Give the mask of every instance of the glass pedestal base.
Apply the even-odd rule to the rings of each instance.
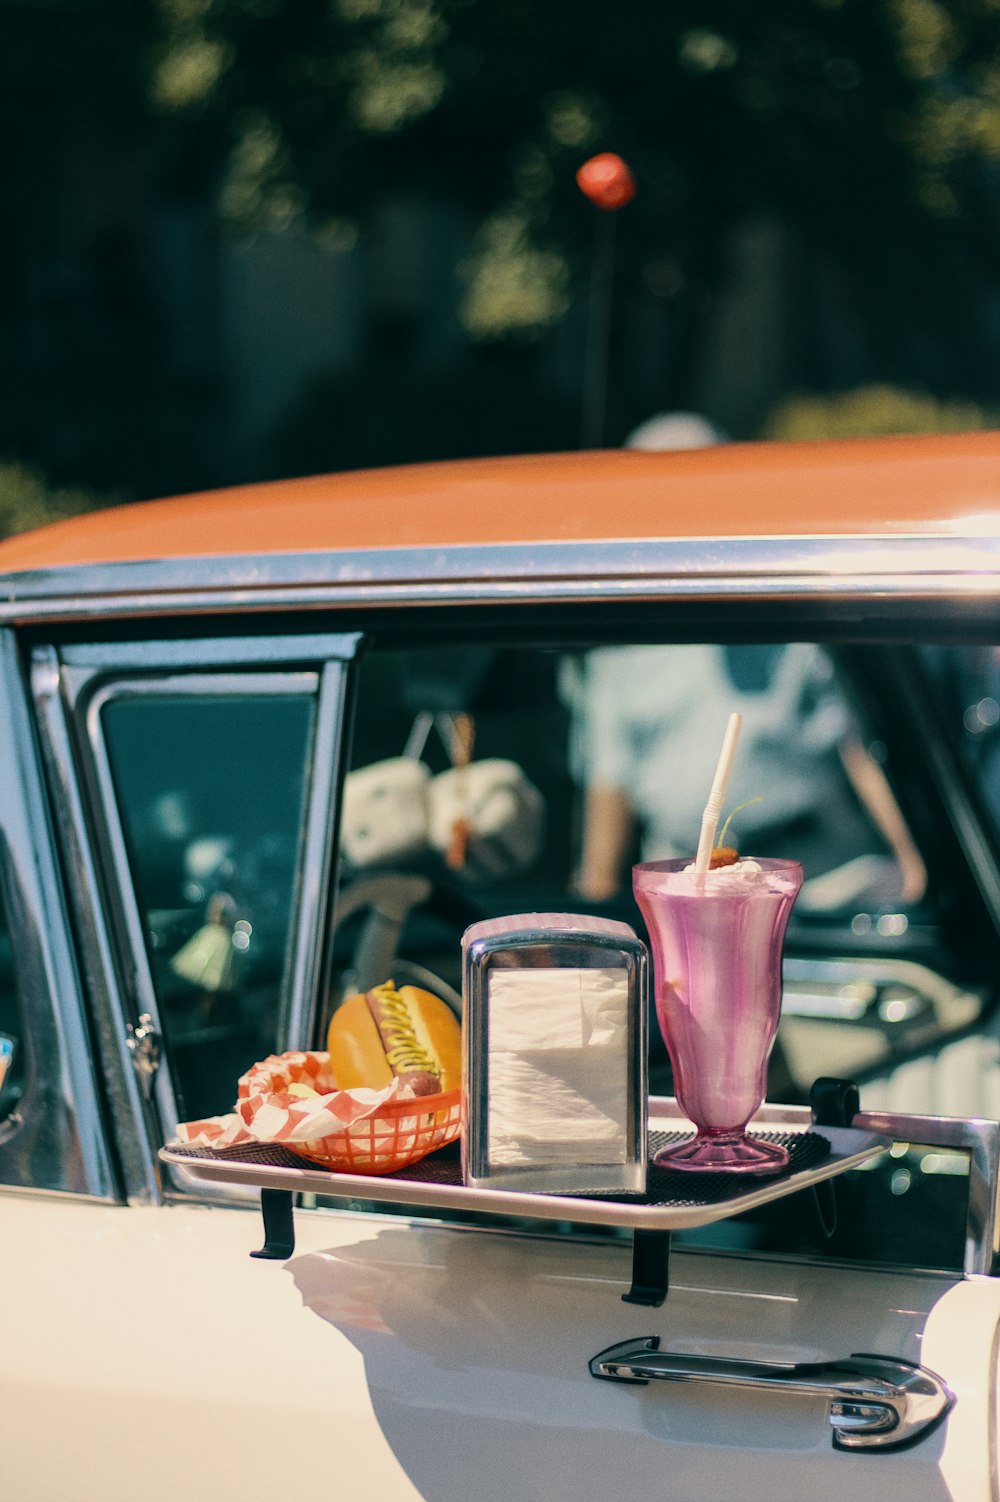
[[[671,1171],[714,1172],[760,1176],[779,1173],[789,1165],[789,1153],[783,1146],[763,1141],[743,1133],[734,1133],[730,1135],[698,1135],[693,1139],[662,1149],[653,1159],[657,1166]]]

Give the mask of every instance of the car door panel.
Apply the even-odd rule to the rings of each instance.
[[[361,1356],[351,1342],[309,1314],[283,1269],[247,1256],[259,1239],[254,1216],[235,1209],[133,1206],[100,1214],[90,1205],[8,1198],[2,1206],[6,1281],[19,1289],[20,1308],[10,1339],[5,1339],[0,1388],[0,1473],[3,1495],[39,1502],[175,1502],[179,1496],[225,1502],[309,1487],[316,1496],[351,1494],[402,1502],[418,1498],[375,1420]],[[347,1239],[356,1243],[374,1232],[362,1219],[345,1219]]]
[[[1000,1288],[991,1281],[824,1268],[788,1261],[676,1253],[669,1297],[660,1310],[622,1303],[630,1272],[629,1244],[419,1225],[385,1216],[299,1211],[297,1251],[284,1266],[249,1258],[261,1235],[254,1215],[234,1209],[177,1206],[118,1209],[11,1199],[4,1205],[10,1273],[28,1303],[6,1348],[0,1409],[7,1434],[21,1433],[6,1476],[13,1496],[88,1502],[87,1474],[101,1475],[100,1502],[147,1497],[241,1498],[267,1475],[290,1487],[350,1488],[383,1502],[466,1502],[470,1495],[524,1502],[578,1498],[583,1477],[591,1496],[647,1494],[714,1502],[732,1486],[776,1502],[840,1502],[843,1492],[916,1502],[990,1497],[989,1448]],[[945,1425],[906,1451],[870,1455],[835,1451],[822,1399],[671,1384],[621,1385],[592,1378],[589,1360],[615,1341],[656,1334],[664,1349],[761,1361],[810,1362],[863,1350],[924,1363],[944,1376],[959,1400]],[[56,1350],[62,1379],[40,1406],[34,1396],[49,1380]],[[114,1449],[120,1491],[102,1463]]]
[[[640,1310],[620,1302],[629,1274],[628,1245],[586,1245],[452,1232],[424,1233],[418,1249],[409,1230],[391,1228],[359,1247],[294,1261],[289,1265],[310,1307],[348,1334],[365,1353],[367,1379],[382,1428],[425,1499],[458,1502],[474,1479],[484,1496],[570,1498],[584,1475],[593,1495],[643,1493],[662,1483],[664,1497],[717,1498],[736,1480],[763,1498],[833,1498],[852,1485],[863,1495],[947,1497],[938,1469],[946,1436],[932,1435],[899,1457],[849,1455],[833,1451],[823,1402],[710,1388],[614,1386],[588,1378],[588,1361],[609,1343],[637,1333],[658,1334],[664,1347],[702,1354],[798,1363],[865,1348],[920,1359],[921,1327],[949,1282],[880,1275],[854,1274],[848,1291],[818,1269],[699,1256],[676,1256],[672,1290],[662,1310]],[[463,1421],[451,1441],[445,1415],[456,1413]]]

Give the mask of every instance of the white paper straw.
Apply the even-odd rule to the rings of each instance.
[[[695,871],[700,874],[709,871],[712,851],[742,724],[742,715],[735,711],[730,715],[710,793],[702,818],[699,844],[695,864]]]

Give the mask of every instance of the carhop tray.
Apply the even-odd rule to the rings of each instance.
[[[199,1178],[233,1184],[430,1209],[472,1211],[582,1223],[668,1231],[698,1227],[738,1214],[839,1175],[888,1149],[891,1139],[870,1131],[818,1125],[785,1131],[774,1123],[758,1135],[789,1147],[790,1165],[780,1174],[760,1178],[714,1173],[669,1172],[650,1163],[646,1193],[617,1196],[554,1194],[463,1186],[457,1146],[442,1149],[404,1170],[383,1176],[341,1173],[308,1162],[281,1145],[251,1144],[215,1151],[176,1144],[160,1150],[160,1160],[182,1168]],[[693,1134],[675,1129],[673,1122],[652,1120],[650,1126],[650,1160],[665,1143]]]
[[[823,1120],[784,1122],[770,1114],[752,1132],[788,1147],[789,1167],[770,1177],[669,1171],[651,1161],[661,1147],[694,1134],[672,1098],[650,1099],[649,1168],[645,1193],[618,1196],[544,1193],[464,1186],[457,1142],[402,1170],[383,1176],[337,1172],[304,1160],[282,1145],[254,1143],[216,1151],[176,1144],[160,1149],[160,1159],[204,1180],[260,1188],[265,1234],[265,1245],[251,1256],[284,1260],[294,1252],[293,1204],[302,1193],[430,1210],[485,1213],[627,1228],[633,1231],[632,1285],[624,1301],[658,1307],[667,1296],[670,1240],[672,1231],[704,1226],[826,1182],[888,1150],[892,1139],[865,1129],[828,1124]],[[833,1096],[817,1097],[823,1107],[813,1117],[827,1115],[831,1099],[839,1109],[842,1101],[836,1090]],[[855,1103],[847,1118],[856,1110],[857,1087],[847,1085]]]
[[[322,1194],[330,1199],[368,1200],[417,1208],[488,1212],[493,1215],[524,1215],[542,1220],[576,1221],[594,1226],[620,1226],[651,1230],[683,1230],[712,1223],[795,1193],[865,1163],[890,1147],[890,1138],[844,1126],[809,1126],[808,1131],[770,1129],[753,1134],[768,1142],[784,1143],[791,1160],[784,1172],[763,1179],[722,1173],[672,1173],[652,1163],[653,1155],[670,1142],[680,1142],[694,1133],[657,1130],[650,1124],[650,1165],[645,1194],[540,1194],[527,1191],[466,1188],[462,1181],[456,1146],[439,1150],[395,1174],[338,1173],[307,1161],[277,1143],[251,1143],[219,1151],[178,1145],[161,1149],[160,1160],[182,1167],[197,1178],[299,1194]]]

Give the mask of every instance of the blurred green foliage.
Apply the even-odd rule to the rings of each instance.
[[[970,432],[996,427],[1000,421],[997,415],[972,402],[939,400],[925,393],[916,393],[883,385],[872,385],[833,395],[799,394],[789,396],[770,414],[760,436],[765,439],[784,441],[884,436],[921,433]]]
[[[638,198],[621,217],[617,268],[624,287],[653,285],[691,317],[727,275],[726,254],[733,225],[750,213],[775,211],[825,248],[885,346],[925,340],[955,347],[979,369],[990,359],[987,332],[971,314],[984,283],[995,282],[1000,236],[996,199],[1000,146],[1000,4],[993,0],[719,0],[653,5],[644,0],[325,0],[157,0],[164,30],[149,84],[157,107],[188,124],[184,151],[214,164],[228,218],[241,226],[282,223],[302,213],[317,227],[365,215],[391,191],[453,199],[469,215],[472,228],[462,313],[467,331],[479,338],[536,333],[561,318],[570,304],[568,289],[589,267],[591,209],[575,187],[575,168],[595,150],[618,150],[640,182]]]
[[[616,443],[654,411],[696,407],[737,437],[751,437],[784,391],[855,391],[877,382],[918,398],[798,411],[807,431],[938,424],[960,398],[995,416],[1000,384],[1000,0],[538,0],[80,0],[53,5],[0,5],[0,131],[9,141],[0,226],[0,453],[26,462],[10,493],[64,497],[60,484],[142,498],[288,474],[420,459],[577,446],[597,299],[587,295],[602,230],[617,229],[602,306],[609,312],[606,441]],[[581,196],[574,175],[586,157],[607,149],[626,157],[638,182],[637,198],[611,221]]]
[[[9,460],[0,460],[0,537],[5,537],[110,504],[113,498],[99,496],[80,490],[49,486],[40,472],[29,465]]]

